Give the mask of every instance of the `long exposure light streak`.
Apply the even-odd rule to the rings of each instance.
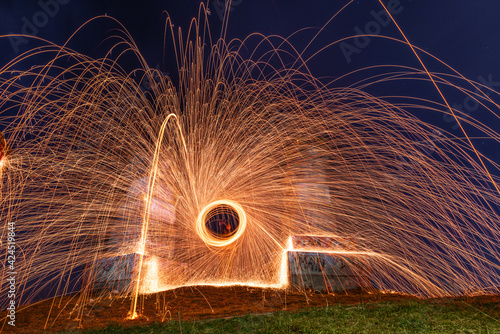
[[[477,151],[467,133],[464,129],[457,117],[453,109],[449,104],[447,99],[444,96],[441,90],[434,79],[432,74],[431,74],[418,54],[413,46],[409,41],[406,35],[395,20],[391,13],[384,4],[381,0],[379,2],[391,19],[394,23],[415,56],[428,76],[434,86],[438,92],[443,101],[463,133],[469,145],[474,151],[474,152],[496,190],[498,195],[500,195],[500,190],[497,184],[489,172],[482,159],[480,155]]]
[[[153,199],[156,180],[158,173],[159,154],[161,147],[166,127],[171,117],[177,120],[176,114],[169,114],[163,122],[160,131],[158,140],[156,144],[148,181],[145,209],[143,213],[143,221],[141,231],[141,236],[138,250],[139,258],[136,281],[133,300],[131,307],[130,316],[132,319],[136,317],[136,309],[140,283],[146,245],[146,238],[148,231],[148,227],[151,214],[152,199]],[[182,134],[182,130],[177,122],[180,137],[182,141],[185,152],[187,150],[184,138]]]
[[[443,62],[411,44],[401,30],[403,41],[387,37],[385,41],[411,48],[421,66],[388,64],[359,69],[331,81],[314,77],[308,67],[317,54],[296,49],[289,39],[254,34],[243,40],[225,41],[226,17],[220,39],[212,41],[204,3],[185,35],[174,30],[169,17],[165,23],[173,44],[165,53],[177,60],[177,73],[168,77],[149,67],[125,27],[106,41],[116,41],[104,57],[95,59],[70,48],[73,37],[62,47],[37,39],[42,45],[18,56],[0,69],[0,115],[8,126],[3,130],[10,153],[1,155],[0,222],[15,222],[19,256],[16,260],[20,303],[26,304],[45,296],[60,296],[79,290],[77,316],[81,319],[88,301],[111,290],[131,299],[130,318],[140,315],[141,296],[184,286],[204,285],[225,286],[240,285],[279,289],[289,286],[289,259],[301,252],[322,253],[356,263],[373,288],[427,297],[500,292],[499,162],[472,145],[475,137],[499,145],[500,134],[487,123],[469,116],[449,104],[445,93],[462,94],[477,102],[491,118],[498,120],[497,92],[484,85],[470,81]],[[372,87],[385,87],[395,83],[402,91],[406,83],[439,90],[442,99],[437,101],[414,94],[388,92],[383,99],[368,93]],[[423,113],[454,116],[465,136],[459,137],[417,117]],[[297,245],[293,240],[312,236],[329,241],[322,245]],[[449,71],[432,72],[424,61],[435,63]],[[156,82],[147,92],[142,89],[144,82]],[[130,63],[136,62],[132,70],[119,66]],[[5,295],[8,287],[2,282],[0,294]],[[6,241],[7,228],[3,228],[1,238]],[[114,19],[98,17],[91,22]],[[348,86],[338,86],[346,78]]]

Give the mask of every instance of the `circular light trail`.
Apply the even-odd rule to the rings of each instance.
[[[229,200],[218,200],[207,205],[200,213],[197,218],[196,225],[196,232],[207,245],[217,247],[225,247],[233,243],[241,237],[245,230],[247,223],[246,215],[242,207],[236,202]]]

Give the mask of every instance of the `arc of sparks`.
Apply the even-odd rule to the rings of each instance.
[[[477,157],[488,177],[491,182],[495,188],[498,194],[500,195],[500,189],[490,173],[479,153],[473,144],[470,138],[463,127],[461,123],[458,119],[455,113],[439,87],[431,74],[411,43],[409,41],[406,35],[400,27],[390,12],[381,0],[379,0],[380,4],[391,19],[413,53],[418,60],[423,69],[426,73],[429,78],[448,109],[463,133],[467,140],[467,141]]]
[[[188,171],[189,169],[189,162],[187,154],[187,147],[177,115],[172,113],[166,117],[161,126],[158,139],[155,148],[154,156],[149,174],[147,191],[146,202],[143,214],[143,219],[141,231],[141,235],[138,253],[139,255],[139,262],[136,282],[134,286],[133,296],[129,315],[130,319],[135,319],[137,316],[137,303],[139,291],[146,244],[147,231],[148,229],[150,216],[151,204],[158,171],[158,167],[159,155],[165,132],[165,130],[170,118],[175,118],[178,129],[186,155],[186,160]]]

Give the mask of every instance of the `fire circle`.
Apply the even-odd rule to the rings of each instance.
[[[196,223],[196,231],[199,236],[207,245],[217,247],[225,247],[231,244],[240,238],[244,232],[247,224],[246,215],[242,207],[236,202],[229,200],[218,200],[207,205],[199,214]]]

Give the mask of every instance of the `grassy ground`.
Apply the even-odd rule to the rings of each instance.
[[[122,327],[115,325],[99,330],[86,330],[81,333],[117,334],[117,333],[219,333],[227,334],[234,333],[500,333],[499,305],[495,303],[486,303],[478,305],[472,305],[462,301],[448,303],[435,301],[423,301],[387,302],[351,305],[334,304],[327,307],[306,309],[296,313],[283,311],[261,315],[249,315],[224,319],[218,319],[199,321],[173,321],[137,327]]]

